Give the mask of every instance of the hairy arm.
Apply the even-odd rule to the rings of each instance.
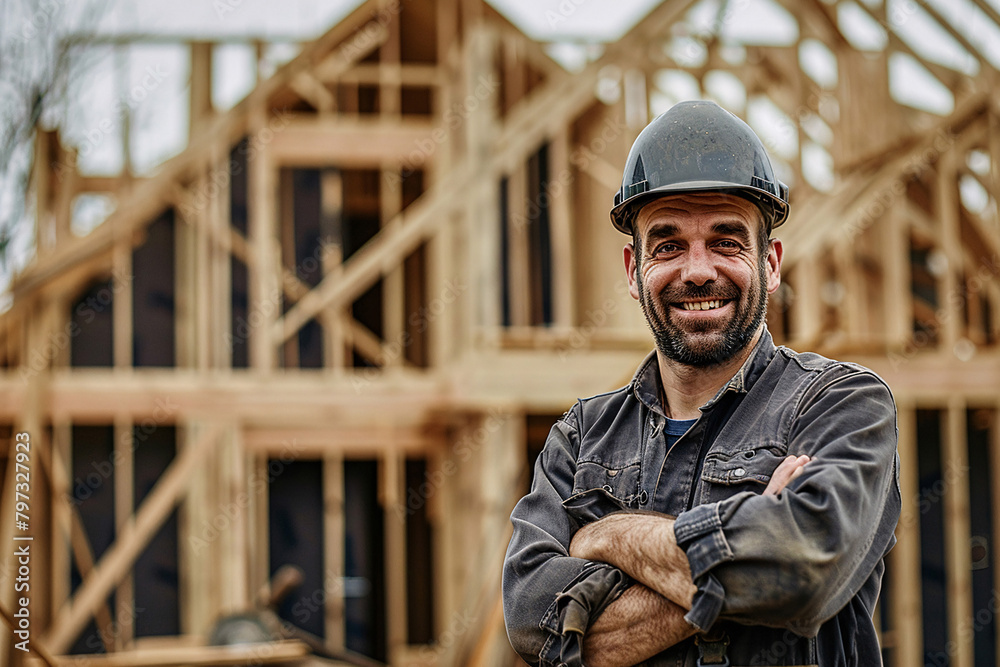
[[[637,584],[631,587],[609,606],[590,627],[585,635],[583,652],[584,662],[589,667],[625,667],[638,664],[694,634],[696,630],[683,619],[685,610],[647,587]]]
[[[609,563],[617,567],[648,588],[685,610],[690,608],[697,589],[693,581],[686,553],[676,543],[674,532],[674,519],[655,513],[615,513],[588,525],[576,533],[570,546],[570,554],[576,557]],[[800,476],[809,460],[807,456],[788,456],[776,469],[763,495],[778,495],[790,481]]]

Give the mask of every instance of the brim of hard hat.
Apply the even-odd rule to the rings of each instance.
[[[778,227],[787,220],[789,209],[788,204],[768,191],[750,186],[736,186],[729,182],[709,181],[693,181],[668,185],[638,194],[612,208],[610,215],[613,226],[623,233],[631,235],[633,231],[627,221],[629,211],[638,209],[651,201],[667,196],[694,193],[708,192],[735,195],[748,200],[757,205],[764,201],[772,205],[774,214],[771,224],[771,229]]]

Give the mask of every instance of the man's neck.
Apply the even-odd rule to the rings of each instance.
[[[681,364],[667,358],[661,353],[657,351],[658,363],[665,401],[664,410],[670,419],[693,419],[700,416],[700,408],[717,394],[720,389],[738,372],[755,348],[763,332],[763,325],[747,346],[731,358],[717,365],[706,367],[695,367]]]

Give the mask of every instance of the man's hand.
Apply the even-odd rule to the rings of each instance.
[[[804,471],[805,465],[812,459],[805,455],[798,456],[788,455],[774,471],[771,478],[762,495],[777,495],[792,481],[801,475]]]

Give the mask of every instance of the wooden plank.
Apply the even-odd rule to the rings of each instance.
[[[250,366],[257,372],[269,372],[276,367],[277,355],[277,346],[267,333],[280,308],[279,275],[280,266],[279,249],[276,237],[277,195],[276,168],[269,156],[267,146],[259,146],[255,159],[249,162],[249,225],[251,250],[254,256],[254,269],[250,274],[248,310],[248,321],[253,321],[256,314],[261,323],[250,330]],[[252,111],[250,125],[252,133],[259,134],[267,125],[267,110],[261,106]]]
[[[405,163],[412,166],[422,165],[429,155],[428,146],[434,147],[441,142],[444,129],[434,126],[426,119],[408,117],[400,120],[375,120],[368,118],[347,119],[336,116],[327,117],[319,116],[307,118],[296,116],[290,118],[280,132],[276,132],[267,147],[276,164],[322,167],[334,165],[341,168],[367,168]]]
[[[916,463],[919,459],[916,438],[916,412],[913,403],[897,401],[898,439],[898,451],[901,464],[899,481],[902,501],[902,510],[896,533],[898,542],[894,548],[892,577],[893,587],[890,593],[891,617],[894,621],[893,630],[896,639],[895,664],[901,667],[920,664],[923,657],[923,626],[921,587],[922,581],[920,543],[919,481]]]
[[[304,100],[314,107],[320,115],[328,114],[334,111],[336,107],[336,100],[334,96],[318,78],[311,72],[304,70],[291,79],[289,83],[290,88]]]
[[[819,338],[821,334],[821,320],[820,279],[818,261],[814,258],[804,258],[794,267],[793,282],[795,297],[791,311],[791,336],[793,341],[807,348],[814,344]]]
[[[62,607],[42,641],[57,653],[64,652],[82,629],[109,592],[123,577],[147,543],[188,489],[187,484],[192,473],[213,449],[221,429],[218,424],[211,423],[200,436],[175,458],[135,514],[134,521],[128,523],[100,560],[91,576],[83,582],[71,601]]]
[[[133,488],[135,478],[133,425],[131,420],[126,416],[115,419],[113,452],[115,466],[114,487],[115,535],[119,536],[128,532],[130,525],[134,520],[133,512],[135,511]],[[111,634],[114,651],[122,651],[134,638],[134,619],[136,611],[134,596],[135,585],[132,566],[131,562],[120,575],[115,595],[115,619],[130,619],[117,625]]]
[[[946,586],[949,609],[948,619],[949,645],[954,647],[952,667],[973,667],[973,634],[963,630],[974,625],[970,557],[970,539],[968,457],[966,402],[961,396],[952,396],[949,400],[942,436],[943,476],[949,481],[944,494],[944,519]]]
[[[362,427],[338,429],[323,428],[290,430],[286,428],[256,428],[245,435],[245,447],[248,452],[272,455],[287,454],[285,442],[293,433],[295,455],[301,458],[322,458],[334,451],[344,456],[355,455],[369,455],[373,452],[422,452],[432,447],[436,440],[418,429],[405,427],[392,427],[378,428],[370,425],[366,428]]]
[[[527,168],[522,163],[508,177],[507,205],[509,214],[507,225],[508,261],[508,283],[506,287],[509,295],[510,325],[524,327],[530,325],[531,311],[530,258],[529,240]]]
[[[114,366],[119,369],[131,368],[133,361],[133,283],[132,248],[130,244],[119,243],[114,246],[112,278],[115,296],[112,312]]]
[[[193,201],[189,193],[178,188],[176,204],[177,222],[182,224],[175,224],[176,251],[175,260],[175,296],[174,305],[176,340],[176,364],[180,367],[195,367],[197,355],[196,311],[199,291],[204,292],[204,286],[200,291],[197,274],[198,254],[198,231],[205,228],[194,219],[202,214],[197,208],[188,205]],[[205,181],[199,178],[198,185],[199,189]]]
[[[360,84],[385,84],[434,87],[446,84],[448,79],[437,65],[409,63],[382,62],[377,64],[360,63],[348,71],[340,75],[338,80],[343,83]]]
[[[384,340],[399,347],[393,350],[387,349],[383,357],[384,364],[390,366],[401,366],[405,359],[406,351],[403,345],[405,330],[405,291],[403,263],[399,262],[385,274],[382,284],[382,312]],[[398,170],[394,168],[386,168],[381,171],[380,204],[380,218],[382,222],[392,221],[402,210],[402,186],[398,181]]]
[[[73,492],[67,463],[70,459],[71,433],[72,425],[63,419],[52,424],[52,451],[48,473],[52,494],[52,528],[50,537],[52,548],[52,580],[50,584],[50,604],[53,609],[57,609],[68,599],[70,591],[71,561],[71,538],[73,515],[73,508],[69,501]]]
[[[554,136],[550,144],[549,156],[550,162],[549,182],[547,193],[550,203],[552,263],[552,287],[554,306],[554,325],[568,327],[577,325],[576,312],[576,270],[577,240],[573,232],[572,194],[571,190],[572,174],[570,161],[571,147],[571,128],[567,126]]]
[[[386,639],[389,664],[398,663],[400,653],[406,644],[407,632],[407,601],[406,578],[407,569],[406,526],[403,515],[399,510],[406,498],[405,477],[405,458],[398,450],[388,450],[383,453],[380,462],[380,498],[384,519],[385,561],[384,565],[386,612]]]
[[[327,243],[322,259],[322,273],[324,277],[334,272],[339,271],[343,261],[343,183],[342,174],[339,169],[324,169],[321,174],[321,198],[322,218],[329,226],[330,237],[325,239]],[[324,335],[324,354],[325,366],[337,372],[342,372],[348,364],[345,334],[346,323],[352,315],[346,308],[339,310],[341,317],[326,317],[322,320]]]
[[[399,82],[390,78],[383,73],[382,66],[399,67],[401,52],[401,44],[400,40],[402,8],[398,11],[388,13],[387,20],[382,22],[388,33],[385,41],[379,49],[379,114],[383,117],[399,118],[401,105],[401,90]]]
[[[883,267],[882,294],[883,305],[885,309],[885,341],[889,350],[900,351],[912,335],[913,310],[910,271],[910,241],[907,226],[902,217],[896,209],[892,208],[886,214],[885,224],[880,226],[882,251],[880,255]]]
[[[463,17],[468,20],[463,47],[463,59],[466,64],[462,82],[463,105],[474,98],[479,102],[470,112],[462,129],[465,165],[468,172],[475,174],[461,210],[463,217],[452,240],[457,259],[452,265],[455,279],[471,287],[477,297],[475,305],[461,309],[454,318],[453,341],[460,350],[471,346],[474,331],[496,327],[499,323],[501,292],[498,278],[501,274],[499,251],[500,227],[499,179],[502,173],[510,173],[527,160],[528,152],[522,153],[519,160],[511,160],[512,169],[496,170],[498,163],[492,151],[500,131],[498,90],[500,83],[496,63],[499,44],[499,31],[493,26],[475,20],[465,12],[470,8],[468,2],[463,8]],[[476,10],[482,10],[482,3],[476,2]]]
[[[108,655],[60,656],[57,660],[58,667],[174,667],[179,665],[200,666],[225,666],[275,664],[307,656],[310,652],[308,645],[298,640],[284,640],[275,642],[225,646],[192,646],[160,647],[130,650]]]
[[[195,137],[211,117],[212,113],[212,52],[213,46],[210,42],[200,41],[194,41],[189,44],[190,54],[189,128],[189,140]]]
[[[345,565],[344,545],[345,535],[344,508],[344,465],[342,452],[332,451],[323,456],[324,542],[325,589],[324,604],[325,634],[326,644],[334,651],[344,650],[345,645],[345,616],[344,583]]]
[[[217,451],[219,462],[216,479],[220,481],[221,503],[214,507],[233,507],[238,508],[222,536],[224,553],[219,563],[225,570],[220,580],[222,585],[221,605],[224,613],[237,613],[251,607],[254,602],[252,598],[248,565],[248,555],[252,547],[248,534],[249,514],[242,499],[249,497],[249,484],[240,429],[234,424],[229,424],[223,434],[221,446]]]
[[[938,164],[936,186],[936,207],[940,228],[940,236],[941,248],[947,260],[946,270],[938,278],[938,308],[936,318],[940,333],[940,346],[950,354],[960,337],[964,335],[964,315],[961,309],[962,303],[955,297],[961,294],[959,283],[959,274],[963,265],[959,224],[959,207],[956,177],[956,157],[950,152],[942,156]]]

